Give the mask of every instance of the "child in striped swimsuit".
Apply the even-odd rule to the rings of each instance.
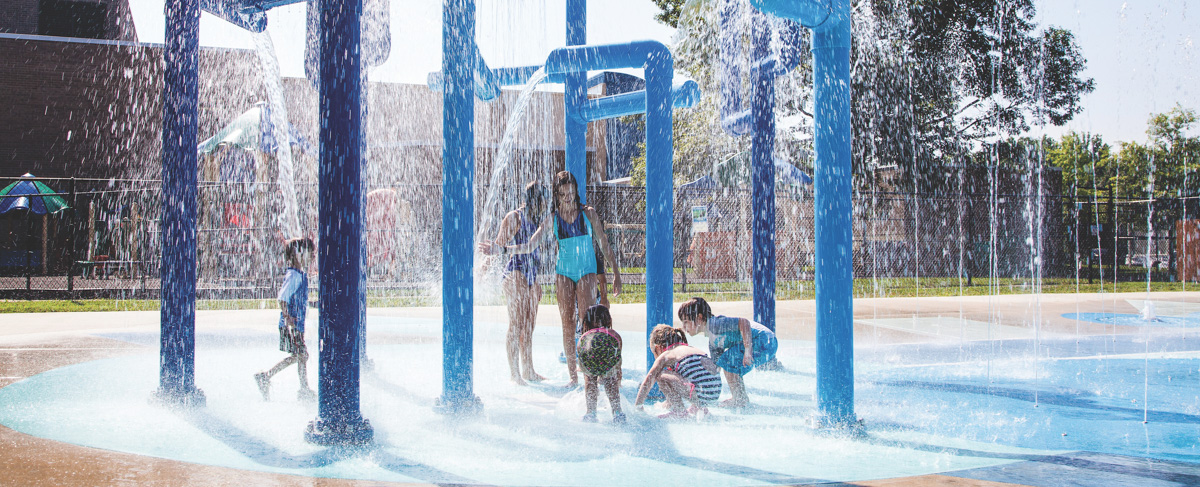
[[[721,393],[721,380],[718,374],[719,369],[712,359],[702,350],[689,346],[683,330],[660,324],[651,331],[650,345],[656,359],[653,365],[640,385],[635,405],[641,406],[653,385],[657,383],[666,397],[670,412],[659,417],[665,418],[685,418],[699,413],[708,414],[707,406],[714,403]],[[691,405],[691,409],[685,409],[683,401],[685,397]]]

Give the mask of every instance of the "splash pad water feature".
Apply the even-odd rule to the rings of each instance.
[[[758,384],[752,384],[765,399],[760,408],[742,415],[718,414],[713,425],[664,425],[650,421],[638,421],[633,431],[588,429],[575,436],[578,426],[570,413],[535,416],[539,423],[522,420],[532,404],[551,402],[554,394],[532,399],[507,388],[496,388],[488,373],[473,374],[476,342],[491,343],[497,326],[475,316],[469,265],[445,265],[443,286],[446,303],[441,312],[443,352],[405,343],[384,345],[379,364],[382,373],[378,381],[367,380],[363,387],[375,395],[389,398],[359,407],[359,383],[356,346],[362,325],[349,318],[364,306],[349,283],[355,276],[330,276],[331,293],[341,291],[344,302],[325,295],[326,282],[322,282],[322,310],[343,315],[345,322],[322,319],[319,341],[326,342],[321,348],[322,401],[310,440],[322,443],[357,443],[365,440],[368,432],[375,431],[376,448],[363,464],[362,457],[346,456],[299,442],[293,428],[310,418],[311,410],[280,414],[289,420],[273,424],[264,432],[252,423],[265,421],[262,416],[245,419],[241,406],[253,400],[253,391],[245,395],[245,388],[225,387],[221,379],[254,368],[241,349],[227,346],[228,334],[197,335],[194,330],[171,334],[172,340],[199,341],[202,349],[214,351],[213,358],[198,355],[203,367],[195,368],[195,349],[167,356],[167,300],[165,292],[161,363],[166,379],[160,380],[159,389],[178,392],[165,394],[183,402],[198,403],[200,383],[206,386],[209,414],[183,413],[184,427],[162,410],[136,410],[155,417],[156,424],[172,431],[192,427],[200,434],[181,442],[193,448],[179,448],[179,443],[154,445],[149,451],[140,447],[108,443],[29,427],[43,435],[77,443],[244,468],[265,465],[276,471],[335,477],[370,477],[391,480],[418,480],[436,482],[525,483],[533,484],[560,483],[565,476],[586,477],[571,483],[598,485],[621,483],[667,484],[675,475],[694,475],[699,470],[709,475],[698,482],[709,484],[787,483],[886,477],[952,470],[981,469],[993,465],[1044,458],[1058,458],[1057,463],[1081,465],[1085,460],[1064,460],[1056,453],[1081,449],[1120,454],[1189,461],[1194,459],[1194,444],[1186,439],[1194,416],[1185,391],[1160,402],[1166,411],[1143,409],[1146,418],[1154,417],[1155,424],[1182,425],[1166,434],[1173,440],[1158,440],[1159,433],[1147,428],[1145,436],[1156,438],[1153,448],[1148,438],[1145,450],[1107,446],[1102,442],[1053,441],[1052,428],[1069,422],[1058,418],[1075,415],[1080,411],[1099,411],[1127,424],[1130,415],[1138,410],[1121,404],[1128,392],[1110,394],[1106,391],[1136,382],[1138,370],[1132,369],[1092,377],[1090,382],[1061,386],[1051,383],[1048,378],[1063,375],[1053,371],[1061,368],[1069,376],[1090,366],[1057,366],[1061,364],[1087,364],[1087,358],[1073,357],[1074,362],[1032,360],[1035,371],[1040,363],[1046,382],[1023,390],[1029,378],[1017,371],[1009,375],[992,373],[990,368],[1018,371],[1028,369],[1029,358],[1019,357],[986,365],[989,370],[964,370],[947,374],[946,364],[960,363],[962,350],[923,351],[913,363],[863,361],[860,381],[869,387],[858,398],[869,412],[862,414],[867,423],[875,426],[869,440],[839,437],[829,438],[813,432],[807,418],[795,419],[817,408],[824,422],[851,422],[856,419],[853,398],[853,357],[848,336],[853,324],[847,283],[834,279],[838,271],[850,272],[848,265],[817,273],[820,291],[815,313],[819,315],[815,345],[796,340],[783,348],[793,351],[782,358],[795,369],[788,373],[764,374]],[[117,371],[140,367],[152,369],[152,360],[144,360],[118,361],[68,369],[41,378],[51,382],[30,381],[5,392],[22,399],[41,398],[42,404],[85,405],[105,414],[121,407],[123,403],[87,403],[86,397],[134,396],[151,387],[147,382],[134,382],[129,389],[98,388],[52,400],[49,392],[69,383],[99,384]],[[462,121],[470,119],[470,82],[462,81],[473,77],[469,67],[472,48],[451,49],[463,57],[447,61],[448,70],[447,111],[459,110],[444,119],[444,133],[461,138],[445,143],[447,166],[457,160],[460,168],[470,168],[472,140]],[[1122,351],[1127,356],[1113,361],[1155,360],[1156,367],[1185,382],[1195,380],[1187,361],[1194,358],[1186,347],[1163,351],[1156,340],[1146,340],[1147,348],[1153,343],[1161,356],[1138,356],[1122,341]],[[575,74],[590,67],[640,63],[635,56],[586,66],[579,59],[604,58],[599,54],[613,54],[614,47],[594,46],[558,51],[554,69]],[[323,235],[339,248],[323,248],[323,261],[345,264],[323,266],[322,277],[326,277],[325,269],[353,268],[354,221],[342,227],[345,239],[337,240],[338,235]],[[410,396],[440,397],[442,408],[454,411],[473,411],[482,401],[484,419],[467,426],[459,419],[448,421],[429,413],[429,401],[396,399]],[[1029,428],[1036,440],[1022,439],[1021,424],[1020,404],[1031,402],[1048,410],[1060,409],[1048,415],[1047,427]],[[741,438],[734,458],[722,457],[695,446],[714,433]],[[322,194],[353,201],[356,195],[325,187],[325,182],[355,180],[353,162],[346,162],[344,172],[335,172],[342,164],[322,164],[331,171],[323,174]],[[661,299],[648,306],[645,318],[648,325],[664,316],[670,321],[670,278],[658,282],[660,292],[665,285],[665,307]],[[392,326],[406,329],[400,336],[421,335],[414,330],[425,331],[423,338],[436,340],[439,336],[437,319],[425,323],[400,321]],[[348,137],[337,138],[322,129],[322,145],[347,150],[332,156],[359,159],[348,146],[353,145],[353,126]],[[445,262],[471,262],[469,239],[453,233],[443,241],[468,244],[465,255],[460,248],[444,250]],[[469,191],[448,191],[444,208],[474,208]],[[444,228],[470,231],[469,219],[448,211],[443,214]],[[184,449],[211,453],[232,449],[231,459],[240,457],[237,461],[189,458]],[[323,203],[321,231],[335,227],[325,215],[353,215],[352,202],[331,211]],[[797,458],[814,458],[831,450],[839,454],[835,466],[796,462]],[[80,417],[88,422],[63,429],[94,434],[101,431],[88,425],[107,423],[102,416]],[[451,188],[470,188],[472,171],[466,170],[447,176]],[[1095,440],[1099,433],[1077,433],[1083,421],[1062,429],[1063,438]],[[461,459],[438,458],[448,450],[473,459],[499,458],[495,461],[464,465]],[[437,372],[427,365],[436,362],[442,358],[444,382],[439,396],[437,384],[428,380]],[[153,343],[153,334],[145,333],[111,337],[138,343]],[[861,469],[866,458],[896,457],[896,464],[875,463],[876,469]],[[1092,402],[1068,399],[1078,390],[1098,390]],[[571,451],[579,442],[600,438],[593,450]],[[481,363],[501,363],[498,355],[480,352]],[[830,285],[847,285],[843,296],[840,288],[833,289],[836,299],[826,302]],[[470,32],[468,19],[456,17],[464,23],[447,30]],[[831,175],[842,171],[833,165],[824,170],[827,182],[835,182]],[[986,412],[964,419],[956,417],[964,410],[981,410]],[[962,395],[989,398],[980,405],[961,399]],[[931,415],[920,409],[930,404],[940,404],[938,414]],[[334,92],[325,96],[354,98],[353,88],[346,92]],[[1027,343],[1012,349],[1032,348],[1034,357],[1047,355]],[[1174,477],[1160,476],[1160,480],[1191,480],[1187,473]],[[449,15],[463,15],[471,10],[470,2],[462,2],[462,10]],[[29,418],[48,417],[44,412],[23,411]],[[796,393],[816,388],[818,395],[813,398]],[[355,117],[346,112],[329,116],[334,120],[344,114],[351,125]],[[653,189],[670,191],[668,164],[667,185],[657,184]],[[936,327],[920,322],[913,327],[925,331]],[[655,53],[660,46],[640,45],[646,52]],[[261,349],[264,336],[248,338]],[[672,248],[659,240],[652,240],[659,250]],[[918,394],[923,400],[916,405],[907,397]],[[448,426],[459,437],[446,440]],[[421,428],[411,428],[407,421],[424,422]],[[38,421],[8,419],[5,424],[27,421],[29,425]],[[1089,347],[1076,347],[1075,353],[1087,354]],[[486,448],[488,442],[497,443],[507,448]],[[630,339],[630,350],[644,348]],[[937,366],[919,362],[939,358]],[[332,88],[346,87],[337,83],[321,83]],[[371,417],[374,428],[367,427],[364,417]],[[352,366],[354,375],[329,375],[347,372]],[[176,362],[181,365],[169,373],[165,372]],[[810,450],[796,445],[805,443],[814,445]],[[545,477],[536,477],[529,472],[546,473]],[[824,239],[825,243],[836,244],[838,239]],[[817,195],[839,195],[821,190]],[[832,381],[840,387],[821,386]],[[351,85],[353,76],[341,80]],[[905,354],[902,348],[888,353]],[[630,464],[640,465],[640,469],[629,469]],[[850,402],[834,400],[849,396]],[[583,468],[561,467],[588,464]],[[459,37],[455,42],[472,43]],[[815,369],[804,365],[817,362]],[[353,107],[353,99],[343,105]],[[825,212],[836,218],[838,212]],[[550,356],[544,349],[538,355]],[[628,477],[613,476],[616,471]],[[654,86],[661,92],[662,82]],[[832,314],[835,320],[823,321]],[[833,328],[823,325],[834,321]],[[827,373],[842,374],[831,378]],[[664,259],[662,267],[670,270]],[[907,419],[921,416],[921,421]],[[479,469],[495,476],[483,475]],[[277,443],[278,438],[291,439]],[[648,290],[648,295],[661,296]]]

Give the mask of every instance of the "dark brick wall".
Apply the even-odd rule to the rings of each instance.
[[[5,0],[3,8],[0,8],[0,33],[23,34],[29,35],[38,33],[38,0]]]
[[[110,178],[115,177],[157,177],[161,134],[162,51],[160,47],[117,43],[88,43],[0,38],[0,105],[6,108],[0,111],[0,176],[18,175],[28,172],[44,177]],[[200,61],[200,138],[205,137],[262,97],[257,80],[257,62],[249,51],[202,49]]]
[[[39,14],[44,0],[3,0],[0,10],[0,33],[31,35],[46,34],[39,31]],[[98,3],[106,5],[107,15],[105,21],[105,33],[99,38],[113,40],[137,41],[136,33],[128,0],[71,0],[89,3]]]

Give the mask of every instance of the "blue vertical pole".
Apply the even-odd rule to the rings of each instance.
[[[366,237],[365,231],[361,233],[360,244],[362,250],[360,254],[360,278],[359,299],[361,303],[359,307],[359,321],[357,351],[359,357],[360,367],[372,370],[372,363],[367,357],[366,344],[367,298],[366,271],[367,266]],[[360,153],[361,157],[360,170],[360,178],[364,186],[366,182],[367,162],[369,158],[367,147],[368,107],[369,90],[367,70],[361,69],[360,76],[361,82],[360,101],[361,105],[360,110],[361,123],[360,134]],[[360,191],[360,206],[359,217],[362,222],[366,222],[366,187]]]
[[[320,321],[319,326],[318,418],[310,423],[305,435],[306,441],[324,445],[361,444],[372,440],[373,430],[360,411],[360,376],[358,346],[360,307],[365,304],[360,300],[362,233],[361,203],[361,87],[360,22],[361,0],[320,0],[319,89],[319,240],[318,244]]]
[[[845,1],[839,1],[845,9],[845,15],[834,17],[813,34],[815,98],[815,142],[816,158],[814,184],[815,232],[815,256],[817,388],[817,407],[824,421],[830,424],[850,424],[854,422],[853,320],[852,275],[851,127],[849,67],[850,57],[850,22]]]
[[[566,73],[564,82],[565,160],[566,170],[572,173],[578,183],[579,202],[587,203],[587,178],[586,144],[587,122],[577,115],[587,100],[586,71]],[[566,0],[566,46],[586,45],[586,0]]]
[[[161,282],[160,387],[156,394],[159,401],[174,405],[204,405],[204,394],[194,385],[195,328],[197,182],[198,34],[200,12],[198,0],[171,0],[166,6],[165,58],[163,103],[162,188],[163,193]]]
[[[756,321],[775,331],[776,244],[775,239],[775,177],[773,152],[775,140],[775,121],[774,117],[775,99],[774,76],[765,69],[758,69],[754,71],[751,113],[754,128],[751,147],[752,201],[752,246],[753,316]],[[756,12],[753,21],[753,53],[751,58],[758,60],[766,59],[769,54],[770,32],[764,15]]]
[[[653,327],[658,324],[671,324],[673,307],[673,253],[674,249],[673,210],[673,148],[671,87],[673,72],[673,61],[669,51],[664,48],[650,53],[646,63],[646,253],[647,344]],[[647,346],[647,369],[655,362],[653,355]]]
[[[474,254],[472,249],[474,226],[474,143],[473,122],[474,118],[475,0],[443,0],[443,70],[446,75],[443,96],[443,128],[442,268],[443,284],[443,394],[436,407],[447,413],[476,412],[481,405],[473,393],[473,285],[472,274]]]

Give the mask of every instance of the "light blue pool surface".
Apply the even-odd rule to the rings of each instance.
[[[282,358],[274,332],[241,330],[197,334],[196,382],[208,398],[207,408],[175,412],[150,403],[158,378],[157,333],[128,333],[103,335],[149,346],[147,353],[81,363],[48,371],[0,389],[0,424],[27,434],[80,445],[210,465],[307,476],[388,481],[504,485],[706,485],[733,486],[839,482],[943,473],[987,480],[1040,484],[1050,476],[1082,472],[1103,485],[1196,485],[1200,478],[1200,344],[1166,337],[1147,341],[1119,336],[1078,340],[877,347],[858,351],[856,409],[865,426],[858,436],[813,427],[814,349],[812,342],[782,340],[779,357],[786,371],[755,371],[745,378],[754,406],[741,412],[715,408],[705,421],[664,421],[630,406],[642,373],[640,334],[626,332],[623,395],[631,423],[622,427],[605,423],[611,416],[602,398],[599,425],[580,422],[585,405],[581,390],[566,391],[566,370],[556,359],[561,344],[556,329],[535,332],[535,367],[549,380],[526,387],[510,384],[502,344],[504,325],[479,322],[476,335],[475,391],[485,405],[480,417],[444,418],[430,407],[441,389],[440,324],[434,321],[370,317],[372,371],[362,375],[362,410],[377,432],[373,445],[360,449],[329,449],[304,442],[303,428],[316,417],[316,404],[297,401],[293,368],[276,377],[269,403],[261,399],[251,376]]]

